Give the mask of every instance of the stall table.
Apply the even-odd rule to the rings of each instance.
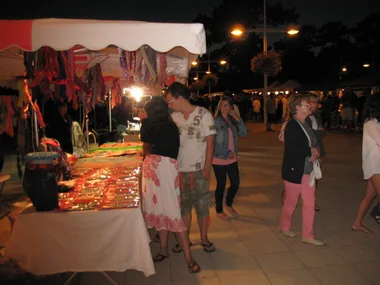
[[[17,217],[7,250],[7,256],[17,261],[24,270],[37,275],[47,275],[68,272],[74,272],[73,277],[76,272],[102,272],[113,284],[117,284],[104,272],[109,271],[123,272],[130,268],[143,272],[147,277],[155,273],[149,244],[150,238],[140,208],[59,212],[36,212],[32,206]],[[105,158],[88,159],[80,160],[81,166],[91,167],[101,165],[113,166],[117,167],[122,163],[126,164],[136,162],[137,157],[120,157],[105,160]]]

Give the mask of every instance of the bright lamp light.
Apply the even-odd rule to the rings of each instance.
[[[299,33],[299,30],[293,29],[291,29],[286,32],[290,35],[295,35]]]
[[[235,36],[241,36],[243,33],[244,32],[240,29],[235,29],[231,31],[231,34]]]
[[[140,102],[141,100],[141,96],[142,98],[143,93],[142,89],[137,87],[135,87],[130,89],[130,94],[134,97],[137,102]]]

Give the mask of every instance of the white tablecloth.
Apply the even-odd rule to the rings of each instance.
[[[24,213],[18,216],[8,245],[7,256],[16,260],[24,270],[37,275],[46,275],[67,272],[113,271],[123,272],[129,269],[133,269],[144,272],[145,276],[149,276],[155,273],[149,243],[150,239],[140,209],[117,209],[113,210],[56,213],[52,212],[40,212]]]

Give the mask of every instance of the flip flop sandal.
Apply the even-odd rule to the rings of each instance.
[[[153,259],[154,262],[161,262],[170,256],[168,255],[166,255],[166,256],[160,253],[156,255]]]
[[[370,214],[373,219],[374,219],[377,224],[380,224],[380,216],[376,215],[371,213],[372,214]]]
[[[356,232],[362,232],[368,234],[374,234],[374,232],[368,229],[363,226],[359,228],[351,228],[351,231]]]
[[[207,253],[211,253],[215,251],[216,249],[212,242],[208,243],[210,244],[201,244],[201,246],[205,249],[203,250]]]
[[[189,273],[194,274],[200,272],[201,268],[200,267],[197,263],[197,262],[194,261],[194,264],[193,264],[189,266],[188,267]]]
[[[181,246],[179,245],[181,244],[176,243],[173,248],[172,251],[172,252],[177,253],[181,253],[183,250]],[[191,241],[189,245],[191,247],[193,244]]]

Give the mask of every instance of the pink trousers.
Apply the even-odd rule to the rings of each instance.
[[[314,239],[313,230],[314,221],[315,213],[315,183],[313,187],[309,187],[309,175],[303,175],[301,184],[296,184],[286,181],[284,181],[286,197],[283,205],[280,223],[280,228],[284,231],[289,231],[291,227],[292,221],[292,217],[298,203],[299,195],[301,195],[303,201],[302,212],[302,237],[305,239]]]

